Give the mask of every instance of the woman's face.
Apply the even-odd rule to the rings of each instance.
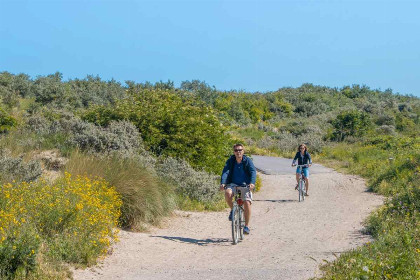
[[[304,146],[300,146],[299,149],[300,152],[303,153],[304,153],[306,148]]]

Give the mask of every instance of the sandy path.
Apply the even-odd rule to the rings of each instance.
[[[176,217],[172,218],[165,229],[155,229],[150,233],[141,233],[121,232],[121,241],[114,248],[113,254],[109,256],[98,266],[85,270],[74,270],[74,279],[155,279],[159,280],[170,279],[225,279],[229,277],[248,279],[306,279],[319,275],[318,267],[324,260],[334,260],[334,255],[355,247],[369,240],[367,236],[363,236],[360,232],[364,218],[376,207],[383,202],[380,196],[365,192],[365,182],[356,176],[343,175],[329,169],[329,172],[311,175],[310,197],[303,202],[298,202],[298,195],[294,188],[295,180],[293,175],[262,175],[264,188],[254,198],[251,226],[251,235],[245,236],[245,240],[237,245],[232,245],[230,223],[227,218],[228,211],[216,213],[177,212]]]

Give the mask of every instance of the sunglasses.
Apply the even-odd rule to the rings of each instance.
[[[243,151],[243,149],[234,149],[234,152],[238,152]]]
[[[306,148],[299,148],[300,150],[304,150]]]

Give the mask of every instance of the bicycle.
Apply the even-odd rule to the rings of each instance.
[[[239,240],[243,240],[244,236],[243,229],[245,227],[244,208],[244,201],[243,201],[241,193],[243,192],[245,193],[249,191],[249,185],[244,184],[241,186],[234,186],[234,194],[235,192],[232,210],[232,233],[233,245],[234,245],[238,244]]]
[[[308,168],[310,166],[307,164],[303,164],[305,165],[297,165],[298,168],[300,168],[299,181],[298,185],[299,201],[300,202],[305,200],[306,193],[305,182],[305,175],[303,169],[304,167]]]

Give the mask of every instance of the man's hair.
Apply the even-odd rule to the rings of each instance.
[[[235,143],[237,144],[234,144],[233,149],[235,149],[235,148],[240,146],[243,147],[244,147],[243,144],[239,143]]]

